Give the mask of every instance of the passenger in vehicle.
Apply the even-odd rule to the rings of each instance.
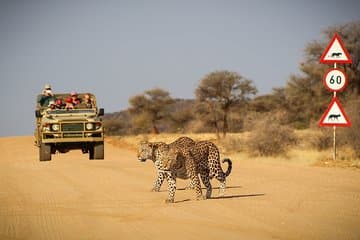
[[[77,92],[73,91],[72,91],[70,95],[71,95],[72,103],[74,107],[80,104],[81,102],[81,100],[78,96]]]
[[[55,101],[55,98],[52,92],[52,89],[50,84],[46,84],[44,88],[41,96],[37,103],[39,103],[41,107],[45,107],[49,106],[50,101]]]
[[[58,98],[59,99],[56,99],[55,103],[56,109],[63,109],[65,105],[66,104],[63,104],[62,100]]]
[[[84,97],[84,103],[86,108],[93,108],[93,105],[92,100],[89,94],[85,94]]]
[[[51,100],[48,105],[48,110],[55,110],[56,109],[56,105],[54,100]]]
[[[74,109],[74,107],[73,102],[71,97],[67,97],[66,100],[65,104],[65,108],[66,110],[70,110]]]

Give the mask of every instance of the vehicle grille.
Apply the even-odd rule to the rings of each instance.
[[[66,122],[54,123],[56,124],[60,124],[60,129],[61,130],[57,131],[52,130],[52,126],[49,127],[49,129],[43,132],[43,139],[46,139],[52,142],[65,142],[70,141],[68,142],[83,141],[92,141],[95,139],[99,139],[99,140],[103,139],[103,133],[101,127],[100,129],[96,129],[86,130],[85,127],[87,122],[73,121],[75,122]]]
[[[83,134],[82,133],[64,133],[63,136],[65,138],[74,138],[81,137],[79,138],[83,137]]]
[[[84,131],[84,124],[82,123],[66,123],[62,124],[62,131],[67,132],[71,132]]]

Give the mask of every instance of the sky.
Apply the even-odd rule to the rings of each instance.
[[[161,88],[169,92],[173,98],[194,98],[194,91],[202,78],[213,71],[222,70],[234,71],[253,81],[259,91],[258,95],[270,93],[273,88],[285,86],[290,74],[299,74],[299,65],[304,59],[304,49],[309,42],[323,39],[322,31],[328,27],[360,19],[360,1],[340,0],[317,1],[313,0],[297,1],[275,0],[270,1],[250,0],[246,1],[236,0],[183,0],[179,1],[163,0],[142,1],[138,0],[98,0],[0,0],[0,102],[1,112],[0,137],[9,136],[32,135],[35,128],[35,111],[36,97],[47,83],[51,84],[54,92],[92,92],[96,94],[99,107],[103,107],[107,113],[128,109],[128,99],[149,89]]]

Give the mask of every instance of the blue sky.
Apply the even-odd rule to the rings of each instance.
[[[303,50],[310,41],[323,39],[321,33],[326,27],[360,19],[360,1],[287,1],[283,0],[265,1],[233,1],[229,0],[217,1],[170,1],[129,1],[31,0],[2,0],[0,4],[0,106],[2,110],[0,130],[0,136],[33,135],[35,98],[41,91],[45,83],[51,83],[55,92],[69,92],[73,90],[80,92],[94,92],[100,104],[108,113],[128,108],[128,98],[151,88],[159,87],[169,91],[172,96],[178,98],[193,98],[195,89],[202,77],[215,70],[226,70],[235,71],[254,82],[260,94],[270,93],[272,88],[284,86],[290,75],[298,72],[299,63],[303,60]]]

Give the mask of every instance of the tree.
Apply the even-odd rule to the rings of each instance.
[[[145,91],[144,94],[134,96],[129,99],[130,106],[129,111],[132,116],[134,121],[133,123],[135,127],[144,132],[144,127],[151,126],[152,130],[151,131],[156,134],[160,132],[159,131],[157,125],[158,121],[166,118],[167,114],[167,107],[175,101],[173,100],[168,92],[159,88],[149,90]]]
[[[235,72],[225,71],[216,71],[209,74],[202,79],[195,92],[198,105],[199,114],[204,118],[204,120],[213,125],[216,131],[218,138],[219,136],[221,122],[223,127],[222,130],[224,138],[228,130],[228,116],[231,109],[234,105],[243,104],[249,101],[251,95],[255,95],[257,91],[251,80],[245,78]]]
[[[253,99],[252,100],[249,105],[249,110],[257,112],[266,112],[284,110],[286,107],[286,99],[285,92],[284,88],[273,88],[272,93],[258,96]]]
[[[174,103],[171,106],[171,108],[169,118],[169,130],[173,132],[184,132],[190,123],[190,122],[194,120],[193,108],[194,106],[194,100],[188,99],[187,100],[183,99],[176,99]]]
[[[131,129],[130,118],[129,112],[127,110],[123,110],[123,111],[112,113],[107,113],[103,118],[103,124],[105,128],[105,134],[108,135],[122,135],[129,134]]]

